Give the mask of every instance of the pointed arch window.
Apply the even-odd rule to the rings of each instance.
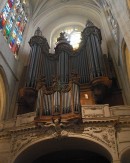
[[[27,15],[25,11],[25,8],[26,4],[25,0],[8,0],[5,5],[5,6],[2,10],[0,14],[0,29],[4,37],[7,41],[11,50],[15,56],[17,55],[20,45],[23,39],[23,34],[27,21]]]

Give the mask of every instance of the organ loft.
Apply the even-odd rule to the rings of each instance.
[[[25,74],[26,77],[22,89],[21,87],[19,93],[18,106],[18,113],[21,114],[36,111],[36,116],[34,120],[36,122],[47,122],[58,117],[58,118],[66,120],[77,119],[81,119],[81,109],[82,105],[107,104],[111,106],[118,105],[122,105],[123,101],[121,91],[119,87],[114,68],[111,58],[107,55],[102,53],[101,42],[102,44],[102,38],[100,30],[90,21],[88,20],[85,28],[82,32],[81,41],[80,45],[78,49],[74,50],[65,36],[65,32],[61,32],[56,44],[55,50],[54,54],[49,53],[49,47],[48,43],[46,39],[42,34],[39,27],[36,29],[34,36],[31,37],[29,44],[31,48],[29,57],[28,64]]]

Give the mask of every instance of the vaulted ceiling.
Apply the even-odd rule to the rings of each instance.
[[[47,10],[47,8],[52,6],[56,8],[58,4],[59,6],[59,4],[63,5],[72,3],[75,4],[78,2],[79,2],[79,0],[52,0],[54,1],[48,0],[36,0],[38,1],[34,0],[29,0],[30,5],[31,9],[32,15],[36,15],[35,16],[44,11],[45,10]],[[94,5],[100,7],[101,1],[97,0],[80,0],[80,5],[82,5],[83,2],[83,4],[86,3],[89,5]]]
[[[32,29],[29,35],[28,40],[33,34],[37,27],[41,27],[40,28],[43,34],[47,39],[49,44],[51,44],[51,39],[53,35],[58,29],[67,25],[78,25],[83,27],[84,28],[88,19],[92,21],[97,27],[101,29],[102,35],[106,32],[103,30],[107,28],[104,27],[104,18],[102,12],[102,6],[101,4],[102,0],[54,0],[28,0],[29,1],[30,17],[30,24],[32,25]]]
[[[49,21],[49,18],[51,18],[51,21],[55,21],[60,18],[72,15],[72,16],[77,15],[90,17],[91,19],[95,19],[98,11],[98,15],[100,12],[100,3],[96,0],[60,0],[36,0],[29,0],[30,8],[30,15],[34,22],[37,23],[45,18]],[[44,22],[45,24],[45,21]]]

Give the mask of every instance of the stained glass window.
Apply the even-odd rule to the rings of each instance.
[[[79,46],[79,44],[81,40],[81,31],[79,31],[79,28],[75,27],[69,27],[63,31],[66,33],[66,37],[68,40],[69,42],[70,40],[70,45],[72,45],[73,49],[77,49]]]
[[[54,48],[56,44],[57,40],[57,39],[60,35],[61,32],[65,32],[67,40],[71,43],[69,44],[72,45],[73,49],[76,50],[78,48],[81,41],[81,32],[83,29],[83,27],[78,25],[74,25],[70,26],[66,26],[62,27],[56,31],[53,37],[52,42],[53,40],[52,44],[52,48]]]
[[[0,29],[3,35],[7,41],[11,50],[15,55],[16,56],[18,52],[20,45],[23,39],[23,34],[27,21],[27,14],[26,14],[24,9],[26,4],[25,1],[26,0],[8,0],[5,5],[5,6],[0,14]]]

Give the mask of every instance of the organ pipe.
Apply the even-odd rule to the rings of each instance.
[[[72,52],[72,47],[69,43],[65,37],[65,33],[60,33],[60,37],[56,40],[58,41],[57,43],[57,47],[56,45],[55,51],[58,55],[58,75],[60,79],[60,83],[64,84],[67,83],[68,83],[69,79],[69,68],[70,70],[69,65],[70,67],[69,62],[70,53]]]
[[[39,26],[35,32],[34,36],[30,39],[29,44],[31,47],[30,55],[30,59],[27,72],[27,78],[26,87],[29,87],[36,88],[36,83],[38,78],[42,75],[44,74],[41,74],[43,68],[42,66],[41,59],[42,59],[44,58],[42,57],[46,55],[41,52],[48,53],[49,53],[49,46],[46,39],[42,36],[42,31],[41,33]]]
[[[99,29],[95,26],[94,25],[92,22],[88,21],[86,25],[86,27],[83,32],[82,34],[83,36],[83,42],[87,48],[86,49],[86,54],[88,57],[89,69],[90,79],[92,80],[97,77],[105,76],[106,72],[105,71],[106,69],[104,64],[102,51],[101,46],[101,42],[102,38],[101,37],[101,33]]]

